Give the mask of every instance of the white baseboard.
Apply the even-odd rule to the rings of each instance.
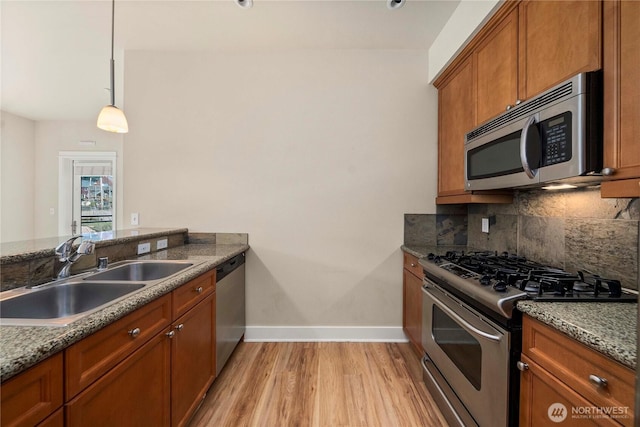
[[[247,326],[245,333],[245,341],[250,342],[406,342],[408,341],[401,327],[317,327],[313,326],[309,327],[267,326]]]

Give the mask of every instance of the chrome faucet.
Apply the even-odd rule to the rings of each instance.
[[[76,262],[81,256],[92,254],[95,248],[95,244],[91,241],[82,241],[74,253],[71,253],[73,248],[73,242],[77,239],[83,237],[80,235],[72,237],[66,241],[57,246],[54,253],[59,257],[59,261],[65,263],[57,276],[58,279],[69,277],[72,264]]]

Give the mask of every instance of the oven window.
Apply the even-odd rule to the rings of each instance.
[[[481,346],[477,340],[441,310],[437,306],[433,306],[433,316],[432,331],[434,339],[437,344],[477,390],[481,389],[481,374],[482,352]]]

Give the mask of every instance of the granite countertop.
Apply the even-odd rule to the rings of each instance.
[[[16,262],[24,261],[45,256],[54,256],[54,248],[72,236],[63,236],[61,237],[54,237],[31,240],[8,242],[0,244],[0,264],[6,264]],[[82,240],[90,240],[94,242],[96,247],[125,243],[137,240],[142,236],[146,238],[162,237],[171,234],[185,233],[188,232],[188,228],[138,228],[95,233],[86,233],[82,234]]]
[[[573,303],[551,302],[538,302],[525,300],[517,303],[518,309],[536,319],[564,333],[578,341],[606,355],[632,369],[636,369],[637,359],[637,315],[638,305],[634,303]]]
[[[632,369],[636,369],[637,359],[637,316],[638,304],[632,303],[595,303],[537,302],[528,300],[518,301],[517,306],[519,310],[569,336],[591,348],[602,353]],[[448,250],[471,250],[464,246],[451,247],[431,246],[403,245],[400,249],[419,258],[423,257],[431,253],[441,253]]]
[[[91,314],[84,318],[63,327],[25,326],[0,326],[0,381],[4,381],[56,353],[151,301],[154,300],[215,267],[227,260],[249,249],[247,244],[188,244],[183,246],[172,248],[142,256],[137,259],[164,260],[188,260],[195,261],[195,265],[167,279],[153,283],[146,289],[108,307]]]

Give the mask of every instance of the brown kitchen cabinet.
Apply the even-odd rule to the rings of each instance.
[[[465,203],[512,203],[512,193],[499,191],[467,192],[464,187],[464,139],[467,132],[517,104],[549,88],[578,73],[602,68],[602,4],[597,1],[558,1],[524,0],[506,2],[462,51],[434,83],[439,95],[438,126],[438,191],[437,204]]]
[[[48,418],[63,405],[63,356],[61,352],[39,363],[20,374],[2,383],[1,390],[0,419],[0,425],[7,427],[12,426],[32,426],[42,422],[49,422]]]
[[[520,405],[520,426],[559,425],[549,418],[548,410],[552,403],[561,403],[566,409],[568,415],[561,425],[586,425],[590,422],[594,425],[633,425],[635,381],[635,372],[600,353],[591,349],[556,330],[524,314],[523,325],[522,363]],[[592,411],[596,408],[627,408],[616,419],[607,418],[577,418],[577,414],[573,414],[574,408],[578,411]]]
[[[640,48],[640,2],[636,1],[604,0],[603,5],[604,25],[603,46],[604,58],[603,62],[604,84],[604,167],[612,170],[612,175],[601,185],[601,197],[640,197],[640,141],[637,137],[640,131]]]
[[[213,292],[173,323],[171,380],[173,393],[171,402],[172,426],[184,426],[198,407],[216,376],[216,363],[215,354],[216,334],[215,319],[216,294]]]
[[[418,258],[408,253],[404,253],[403,282],[403,329],[413,346],[418,355],[422,356],[424,352],[421,342],[422,330],[422,268],[418,262]]]
[[[602,5],[600,1],[569,1],[523,0],[519,5],[519,80],[519,93],[524,101],[578,73],[600,69],[602,64],[601,56],[602,48]]]
[[[215,293],[216,273],[214,269],[188,282],[171,292],[149,303],[73,345],[65,350],[66,392],[66,426],[104,425],[135,426],[143,425],[166,426],[185,426],[215,378],[216,367],[215,354]]]
[[[171,352],[171,340],[166,336],[168,329],[159,333],[114,368],[92,384],[66,405],[67,426],[141,426],[145,425],[166,426],[170,425],[170,407],[171,389],[170,374]]]
[[[480,124],[505,111],[507,107],[515,104],[518,98],[518,12],[517,7],[509,13],[486,37],[473,52],[473,62],[475,69],[475,77],[477,88],[477,117],[476,124]]]

